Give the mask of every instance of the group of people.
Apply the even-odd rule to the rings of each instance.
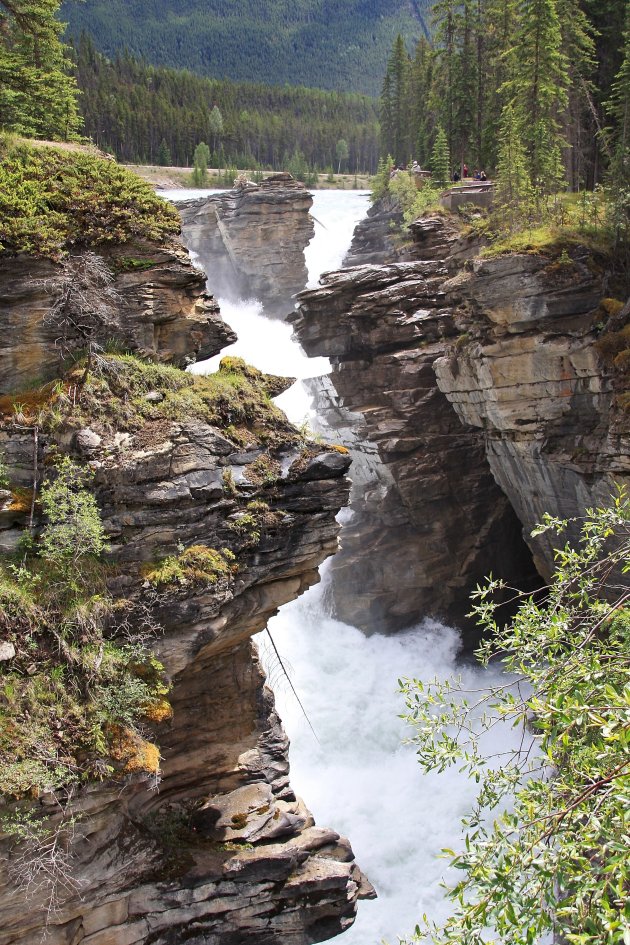
[[[458,182],[462,179],[469,179],[469,170],[468,166],[465,162],[462,167],[463,174],[462,176],[457,168],[453,173],[452,178],[453,182]],[[408,165],[406,169],[411,172],[428,176],[428,172],[423,171],[415,159],[413,162]],[[475,169],[472,176],[473,181],[486,182],[488,178],[484,170]],[[404,164],[391,167],[390,175],[390,179],[395,177],[399,173],[405,170]]]
[[[462,167],[462,176],[457,168],[453,173],[452,178],[453,182],[457,182],[461,179],[469,179],[469,170],[468,166],[465,162]],[[475,169],[472,176],[473,181],[487,182],[487,176],[484,170]]]

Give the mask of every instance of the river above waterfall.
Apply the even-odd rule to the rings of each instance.
[[[347,945],[377,945],[384,940],[394,945],[400,937],[409,936],[424,913],[437,921],[449,914],[441,883],[446,877],[441,848],[457,846],[461,836],[460,820],[474,799],[474,785],[454,769],[442,775],[423,775],[405,738],[411,734],[399,716],[405,707],[396,682],[403,675],[427,680],[461,671],[476,688],[489,678],[474,667],[458,665],[459,636],[456,631],[430,619],[396,636],[364,635],[360,630],[331,618],[327,605],[328,571],[322,566],[323,582],[281,609],[268,628],[309,717],[307,722],[274,655],[266,632],[257,639],[266,664],[280,714],[291,741],[291,780],[294,790],[303,797],[319,823],[350,837],[358,862],[378,891],[378,900],[360,903],[356,923],[339,939]],[[266,317],[260,302],[251,299],[229,302],[219,299],[224,319],[238,332],[239,340],[219,356],[192,368],[201,374],[215,369],[222,355],[237,354],[266,372],[304,379],[329,371],[326,358],[309,359],[293,339],[289,324]],[[316,191],[314,197],[315,234],[306,252],[310,286],[315,284],[323,271],[339,268],[350,244],[354,227],[369,209],[368,194],[352,191]],[[310,398],[299,382],[277,400],[293,421],[314,420]],[[503,750],[510,733],[494,734],[492,750]]]

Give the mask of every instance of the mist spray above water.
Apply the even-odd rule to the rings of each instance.
[[[360,630],[331,618],[326,607],[326,584],[332,578],[324,564],[322,583],[281,609],[269,628],[320,741],[315,739],[294,696],[279,674],[275,674],[277,706],[291,740],[291,779],[294,790],[304,798],[318,822],[350,837],[358,862],[378,891],[377,901],[360,903],[356,924],[339,939],[347,945],[378,945],[383,939],[394,945],[400,936],[409,935],[424,913],[437,920],[448,915],[441,882],[449,879],[440,849],[457,846],[461,835],[460,820],[474,797],[474,786],[454,769],[441,775],[422,775],[412,746],[403,743],[409,733],[399,716],[405,707],[397,689],[397,679],[408,674],[426,680],[462,671],[456,662],[460,643],[458,632],[431,620],[396,636],[365,636]],[[219,300],[224,319],[235,329],[240,339],[222,354],[237,354],[264,371],[303,379],[329,371],[325,358],[308,359],[292,337],[289,324],[265,318],[261,305],[255,299],[232,303]],[[313,214],[319,222],[307,253],[310,286],[315,284],[322,273],[339,267],[350,244],[353,228],[368,210],[368,196],[355,192],[315,192]],[[310,397],[299,382],[276,400],[294,422],[301,422],[311,411]],[[469,667],[464,672],[475,687],[489,683],[488,675]],[[513,735],[506,731],[494,735],[490,751],[501,751]],[[217,368],[220,356],[194,366],[195,372],[204,373]],[[273,663],[265,632],[257,637],[263,656]]]

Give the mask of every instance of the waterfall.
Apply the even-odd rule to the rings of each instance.
[[[378,945],[383,939],[394,945],[398,936],[410,935],[423,914],[440,921],[448,914],[441,882],[453,879],[439,855],[443,847],[456,847],[461,837],[460,819],[472,803],[476,787],[454,769],[439,775],[422,775],[412,746],[403,743],[409,732],[399,717],[405,706],[397,690],[397,679],[408,674],[426,680],[459,672],[474,687],[486,686],[497,671],[483,673],[472,665],[458,663],[459,634],[431,619],[395,636],[369,636],[332,618],[326,608],[327,565],[322,566],[322,583],[282,609],[269,628],[317,735],[316,741],[282,674],[275,670],[266,633],[259,635],[258,644],[267,657],[279,711],[291,740],[291,780],[294,790],[305,799],[317,821],[350,837],[358,862],[378,891],[378,900],[360,903],[357,922],[343,937],[344,945]],[[326,358],[308,359],[291,336],[290,325],[266,318],[257,300],[244,300],[236,304],[220,301],[224,319],[238,332],[239,340],[222,354],[238,354],[264,371],[305,379],[329,371]],[[369,208],[366,193],[318,190],[314,195],[313,215],[317,220],[315,235],[306,253],[311,286],[322,272],[340,267],[355,226]],[[295,423],[310,418],[310,398],[299,381],[276,401]],[[491,751],[501,751],[514,742],[510,731],[493,734]],[[193,366],[201,374],[217,368],[219,357]]]

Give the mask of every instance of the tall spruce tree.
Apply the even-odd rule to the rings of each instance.
[[[433,181],[439,185],[446,185],[450,180],[450,155],[446,133],[442,127],[439,126],[431,155],[431,168]]]
[[[411,143],[412,157],[424,166],[428,164],[431,151],[430,146],[430,141],[434,131],[433,125],[434,119],[433,112],[430,106],[433,66],[433,55],[429,43],[423,36],[416,46],[414,58],[411,64],[409,90],[409,111],[411,126]]]
[[[522,129],[538,211],[542,209],[546,196],[556,191],[563,177],[562,148],[563,144],[560,117],[568,102],[567,89],[569,82],[568,61],[562,49],[562,38],[556,0],[519,0],[515,43],[510,52],[512,76],[505,84]]]
[[[626,257],[625,262],[626,277],[630,279],[630,0],[626,0],[626,22],[623,37],[623,58],[620,68],[613,84],[612,95],[608,106],[609,112],[615,123],[613,131],[612,158],[610,170],[611,198],[611,219],[617,248],[622,248]]]
[[[382,148],[384,152],[392,154],[397,165],[405,165],[411,158],[411,140],[409,116],[410,58],[400,33],[395,42],[387,64],[381,97]]]
[[[500,207],[510,230],[514,230],[528,221],[533,209],[533,191],[530,176],[526,151],[523,142],[523,129],[513,105],[508,103],[504,108],[498,136],[498,155],[495,197],[496,205]]]
[[[61,0],[0,0],[0,128],[29,136],[67,140],[75,135],[81,124],[77,109],[77,90],[66,48],[60,39],[65,27],[55,19]]]
[[[562,50],[568,65],[568,105],[564,115],[563,137],[568,145],[565,155],[567,179],[572,190],[579,190],[589,179],[593,184],[593,139],[597,131],[597,120],[594,128],[592,123],[595,116],[592,78],[595,62],[594,30],[582,7],[582,0],[558,0],[557,6],[562,38]]]

